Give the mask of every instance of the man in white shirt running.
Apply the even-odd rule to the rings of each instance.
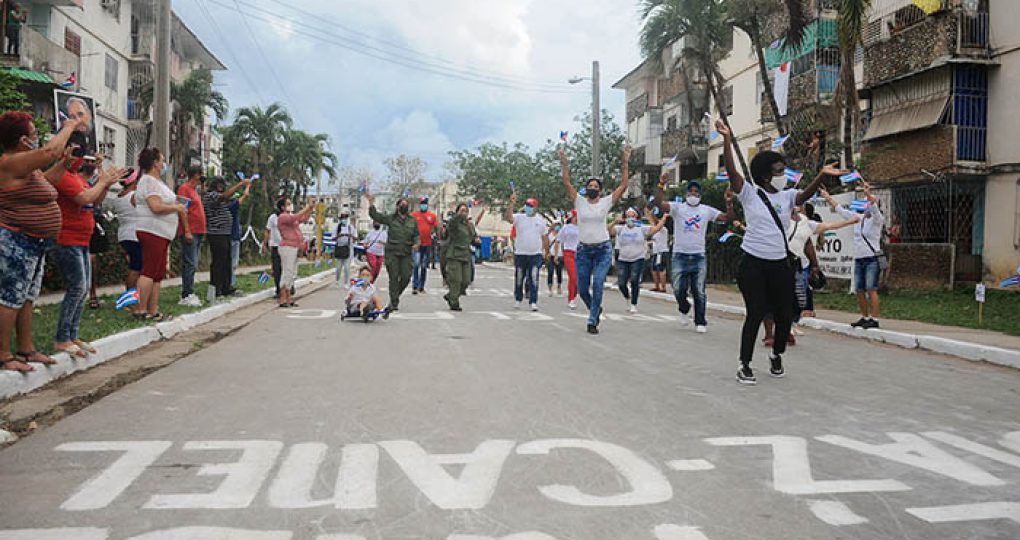
[[[520,308],[524,295],[524,285],[527,284],[529,305],[532,311],[538,311],[539,275],[543,261],[549,252],[549,240],[546,234],[547,224],[544,218],[537,214],[538,200],[534,198],[526,199],[523,213],[513,213],[517,203],[517,195],[515,191],[510,198],[510,202],[504,214],[504,220],[514,225],[516,236],[514,246],[515,280],[514,295],[516,308]]]

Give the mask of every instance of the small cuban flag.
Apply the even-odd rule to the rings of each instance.
[[[561,142],[562,140],[565,144],[568,140],[568,135],[569,135],[568,131],[560,131],[560,135],[559,135]]]
[[[115,306],[118,311],[130,306],[139,304],[139,293],[137,288],[132,288],[123,293],[117,300]]]
[[[1020,275],[1016,275],[1006,279],[1001,282],[1000,285],[1001,288],[1016,286],[1020,285]],[[1020,271],[1020,268],[1017,269]]]
[[[740,236],[732,232],[728,231],[719,237],[718,242],[724,244],[730,239],[734,237],[738,237]]]
[[[776,138],[772,143],[771,148],[774,151],[779,151],[787,141],[790,137],[790,135],[787,135]]]
[[[77,72],[72,72],[68,78],[59,86],[66,89],[71,88],[75,86],[77,82]]]
[[[363,193],[367,191],[368,182],[366,178],[360,182],[358,187],[357,190],[359,193]]]
[[[236,171],[236,175],[240,180],[244,180],[245,179],[245,175],[244,172],[240,171]]]
[[[788,183],[795,184],[799,183],[804,174],[791,168],[786,168],[785,173]]]
[[[870,208],[870,202],[866,200],[859,200],[855,199],[850,205],[850,209],[857,212],[867,212]]]
[[[843,184],[847,184],[855,182],[863,179],[859,171],[853,171],[844,175],[840,176],[840,179]]]
[[[361,278],[352,278],[350,281],[350,286],[353,287],[362,286],[366,284],[365,279]]]
[[[270,279],[269,273],[263,272],[259,275],[258,280],[259,285],[264,285],[268,283]]]
[[[678,155],[676,155],[671,158],[663,165],[666,170],[670,170],[674,168],[678,159]]]
[[[717,174],[716,180],[722,182],[728,182],[730,179],[727,172],[725,171],[719,171]]]
[[[712,130],[709,134],[709,141],[713,141],[718,138],[720,137],[720,133],[716,130]]]

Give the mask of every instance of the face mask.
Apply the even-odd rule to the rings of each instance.
[[[627,218],[626,221],[626,225],[628,228],[632,228],[636,226],[637,222],[637,220],[633,218]]]
[[[168,164],[164,162],[161,168],[160,174],[161,176],[165,176],[168,172],[169,168]]]
[[[380,224],[374,224],[373,227],[373,229],[378,230],[382,227],[381,226]]]
[[[28,140],[28,147],[33,150],[39,149],[40,147],[40,140],[37,138],[33,140]]]
[[[690,206],[696,206],[700,204],[700,200],[701,200],[699,196],[698,196],[691,195],[687,196],[686,201]]]
[[[346,225],[348,224],[348,220],[346,219],[341,219],[340,222],[342,225]]]
[[[598,199],[600,195],[600,190],[596,188],[595,189],[591,188],[586,188],[585,195],[590,199]]]
[[[398,213],[405,215],[408,213],[408,206],[404,205],[400,205],[399,207],[398,205]]]
[[[785,174],[783,175],[773,176],[771,180],[771,184],[777,191],[781,191],[786,187],[787,181]]]
[[[557,232],[559,232],[561,230],[561,226],[558,225],[553,229]]]
[[[426,204],[421,204],[419,207],[422,212],[424,212],[428,210],[428,205]]]
[[[70,163],[69,170],[74,172],[78,172],[82,169],[84,162],[84,158],[76,158]]]
[[[535,210],[534,208],[526,205],[524,209],[525,215],[529,216],[529,217],[534,215]]]

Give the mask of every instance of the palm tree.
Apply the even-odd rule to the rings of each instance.
[[[227,99],[219,92],[213,89],[213,75],[208,69],[200,68],[191,72],[185,80],[179,83],[171,81],[171,100],[176,104],[171,119],[171,131],[174,135],[169,154],[171,161],[179,167],[186,167],[192,155],[192,138],[195,130],[202,128],[208,110],[212,110],[218,121],[227,116],[229,108]],[[142,93],[139,100],[143,111],[148,111],[154,100],[153,88],[150,84]]]
[[[275,150],[282,141],[284,133],[292,127],[294,121],[286,110],[280,103],[273,103],[264,109],[260,106],[246,107],[238,109],[235,124],[240,133],[244,134],[244,139],[255,146],[255,167],[260,174],[268,178],[261,182],[262,188],[262,200],[266,207],[270,206],[270,183],[276,184],[279,180],[267,170]],[[250,227],[253,215],[254,204],[249,207],[247,223]]]
[[[278,170],[286,182],[285,190],[299,200],[304,198],[313,182],[320,180],[323,173],[328,174],[331,178],[336,176],[336,169],[339,159],[329,150],[329,136],[325,134],[311,134],[301,130],[291,129],[284,132],[282,143],[278,147],[276,161]],[[321,192],[321,182],[319,186]]]
[[[716,104],[720,120],[729,128],[729,120],[724,108],[721,84],[725,81],[719,69],[719,62],[729,54],[732,42],[732,26],[727,16],[725,0],[642,0],[640,10],[643,21],[640,40],[642,52],[646,60],[661,65],[664,54],[675,42],[688,37],[680,57],[686,59],[705,76],[709,91]],[[735,151],[745,176],[750,177],[743,153],[737,145]]]
[[[840,73],[835,102],[843,104],[843,138],[845,167],[852,168],[854,164],[854,134],[860,124],[859,100],[854,69],[856,49],[863,44],[863,34],[872,5],[872,0],[836,0],[837,20],[837,35],[840,52]]]

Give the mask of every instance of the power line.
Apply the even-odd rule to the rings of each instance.
[[[236,0],[233,1],[237,6],[240,17],[256,49],[271,75],[278,86],[289,103],[295,103],[289,94],[286,88],[282,83],[278,76],[274,67],[265,54],[259,42],[251,28],[244,13]]]
[[[238,59],[225,36],[204,4],[203,0],[195,0],[195,3],[200,9],[227,51],[231,58],[237,66],[252,92],[255,94],[260,104],[265,102],[253,80],[248,74],[243,65]]]
[[[366,56],[419,71],[504,89],[543,93],[578,94],[585,93],[578,90],[542,88],[529,83],[474,73],[466,70],[449,68],[403,56],[346,38],[330,34],[325,31],[299,21],[285,19],[296,25],[307,28],[324,36],[297,29],[291,30],[295,33],[323,43],[334,45]],[[269,23],[275,23],[282,18],[279,14],[249,5],[253,11],[268,13],[271,17],[255,14],[248,14],[252,18]],[[208,0],[209,2],[233,11],[238,9],[217,0]]]

